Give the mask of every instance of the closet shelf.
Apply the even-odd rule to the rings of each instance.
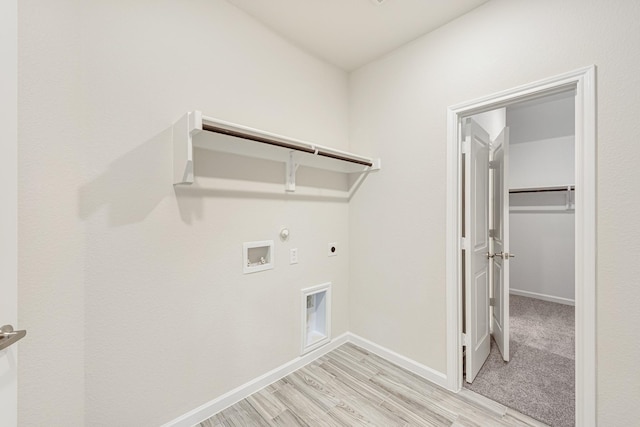
[[[526,200],[532,202],[539,204],[511,206],[509,208],[511,213],[560,212],[564,212],[571,213],[575,211],[575,203],[572,197],[572,193],[576,190],[574,185],[564,185],[562,186],[548,186],[538,187],[514,188],[509,190],[510,195],[525,195],[529,194],[531,196],[518,197],[521,201]],[[541,203],[540,197],[546,198],[545,203]],[[563,195],[564,192],[564,198],[559,200]],[[553,200],[555,203],[548,203]]]
[[[530,193],[548,192],[571,191],[575,190],[575,185],[565,185],[563,186],[550,186],[536,187],[514,188],[509,190],[509,194]]]
[[[204,116],[198,110],[184,114],[173,126],[174,185],[194,183],[193,147],[245,156],[283,162],[286,167],[285,191],[295,191],[295,175],[299,165],[345,173],[364,173],[380,169],[380,159],[375,159],[275,134]]]
[[[531,213],[554,212],[572,213],[576,210],[572,207],[568,207],[563,205],[563,206],[509,206],[509,212],[514,213]]]

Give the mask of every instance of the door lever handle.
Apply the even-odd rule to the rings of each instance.
[[[510,258],[514,258],[517,256],[514,254],[501,252],[494,255],[497,257],[499,257],[503,259],[504,260],[506,260]]]
[[[27,331],[23,330],[14,331],[13,327],[10,325],[5,325],[0,328],[0,351],[10,346],[15,343],[21,339],[26,335]]]

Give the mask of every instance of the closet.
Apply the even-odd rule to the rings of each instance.
[[[568,90],[561,93],[550,94],[472,116],[465,124],[464,142],[465,188],[464,273],[464,299],[463,362],[466,388],[551,425],[574,426],[575,399],[575,196],[575,91]]]
[[[511,251],[517,255],[517,262],[511,263],[510,278],[510,293],[574,306],[575,262],[575,230],[574,207],[575,164],[574,153],[575,149],[574,92],[566,92],[506,108],[506,123],[510,130],[510,160],[509,171],[510,235]]]

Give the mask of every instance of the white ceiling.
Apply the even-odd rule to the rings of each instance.
[[[353,70],[416,38],[433,30],[479,6],[489,0],[383,0],[380,5],[378,0],[227,0],[298,46],[314,55],[348,71]]]

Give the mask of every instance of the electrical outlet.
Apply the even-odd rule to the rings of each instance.
[[[338,242],[328,243],[328,255],[329,257],[338,255]]]
[[[291,249],[290,250],[290,264],[297,264],[298,262],[298,250],[297,248],[293,248]]]

